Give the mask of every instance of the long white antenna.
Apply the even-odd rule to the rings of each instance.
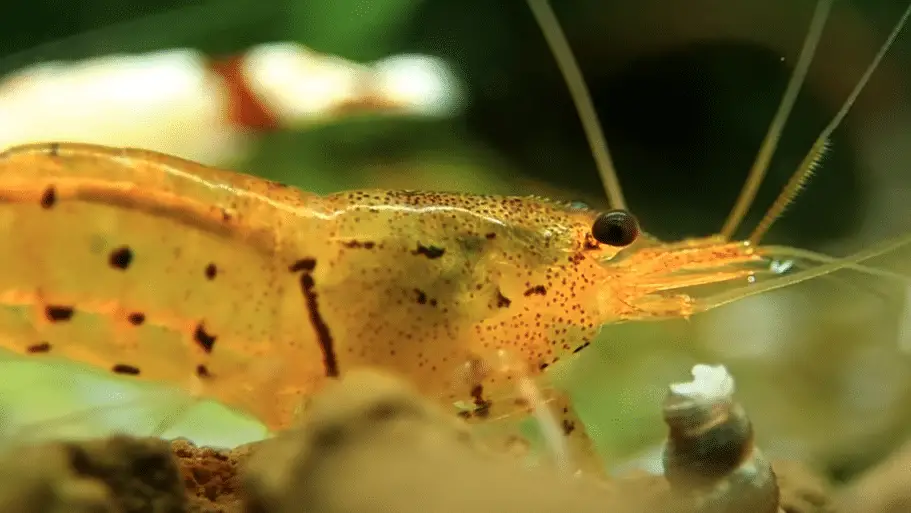
[[[834,0],[820,0],[817,4],[795,68],[787,85],[786,90],[776,113],[763,141],[747,179],[734,206],[728,216],[720,232],[721,236],[727,240],[731,238],[748,211],[764,178],[785,126],[805,79],[820,39]]]
[[[750,242],[757,243],[800,191],[807,179],[811,176],[819,156],[824,150],[832,133],[839,126],[855,103],[858,97],[902,30],[911,14],[911,3],[909,3],[900,19],[895,25],[889,35],[839,111],[816,139],[813,145],[772,206],[748,238]]]
[[[566,82],[582,123],[610,204],[612,208],[625,209],[626,206],[618,179],[601,126],[597,117],[590,94],[565,36],[547,0],[527,0],[530,8],[553,54]]]

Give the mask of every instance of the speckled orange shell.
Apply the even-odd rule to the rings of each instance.
[[[6,241],[0,257],[0,345],[22,354],[58,357],[128,376],[185,386],[254,414],[275,430],[287,425],[296,406],[327,378],[356,366],[377,366],[405,374],[430,395],[467,396],[472,386],[458,377],[468,362],[491,362],[504,354],[522,360],[533,373],[587,344],[602,324],[615,317],[602,300],[615,272],[601,264],[618,250],[595,242],[589,232],[595,213],[542,199],[403,191],[353,191],[321,197],[257,178],[219,170],[151,152],[74,144],[52,144],[18,147],[0,156],[0,225]]]

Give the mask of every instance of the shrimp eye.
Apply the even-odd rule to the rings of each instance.
[[[624,247],[633,243],[637,238],[640,232],[637,220],[633,215],[626,211],[622,210],[611,210],[598,215],[593,224],[591,230],[593,236],[597,241],[611,246],[620,247]]]

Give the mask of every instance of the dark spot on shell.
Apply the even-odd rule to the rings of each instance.
[[[309,272],[315,269],[316,264],[316,260],[312,258],[305,258],[297,261],[289,267],[289,271],[293,273],[304,271],[305,272]]]
[[[506,308],[510,306],[512,302],[512,300],[503,295],[501,291],[498,288],[497,293],[497,307],[502,308]]]
[[[25,350],[30,354],[39,354],[46,353],[50,352],[51,348],[51,344],[45,341],[35,344],[31,345]]]
[[[581,351],[590,345],[590,342],[586,341],[581,345],[575,348],[573,351],[574,354],[579,352]]]
[[[216,265],[213,263],[209,263],[205,269],[205,275],[208,280],[213,280],[216,276],[218,271]]]
[[[201,364],[196,366],[196,375],[201,378],[210,378],[211,374],[207,366]]]
[[[117,374],[130,375],[140,375],[140,369],[134,366],[126,364],[117,364],[112,367],[111,371]]]
[[[112,251],[109,257],[109,263],[111,267],[122,270],[127,269],[131,263],[133,258],[133,252],[129,247],[123,246]]]
[[[70,320],[74,314],[74,307],[55,305],[49,305],[45,308],[46,318],[52,322],[61,322]]]
[[[127,317],[129,323],[136,326],[143,324],[146,318],[144,313],[140,312],[132,312]]]
[[[366,241],[350,240],[342,243],[344,247],[354,249],[373,249],[376,245],[376,243],[372,241]]]
[[[417,296],[416,300],[418,304],[426,304],[428,299],[427,294],[423,291],[419,289],[414,289],[414,291]]]
[[[301,276],[301,284],[302,288],[306,291],[311,292],[315,286],[315,281],[312,275],[306,274]]]
[[[562,422],[562,427],[564,435],[569,436],[575,429],[575,424],[572,420],[564,419]]]
[[[485,238],[489,240],[492,240],[496,238],[496,233],[492,232],[490,232],[485,234]]]
[[[600,244],[591,233],[586,233],[585,236],[584,246],[583,246],[585,250],[595,250],[600,248]]]
[[[419,243],[416,250],[412,251],[412,255],[421,255],[426,257],[429,259],[436,259],[442,257],[445,253],[445,249],[434,246],[425,246]]]
[[[546,295],[547,290],[545,286],[541,285],[537,285],[530,288],[524,292],[524,296],[539,295]]]
[[[56,201],[56,191],[55,187],[51,185],[47,187],[42,195],[40,205],[45,209],[50,209],[55,205]]]
[[[211,353],[217,338],[217,336],[208,334],[205,329],[202,323],[199,323],[194,332],[194,339],[206,353]]]
[[[483,397],[483,385],[475,385],[471,390],[471,396],[472,396],[475,408],[474,407],[473,415],[480,418],[485,418],[489,416],[490,408],[492,405],[492,401],[488,400]]]
[[[315,281],[310,272],[316,267],[316,260],[312,258],[300,260],[297,264],[292,265],[292,269],[297,268],[303,272],[300,278],[301,289],[306,302],[310,320],[317,337],[323,357],[325,373],[327,377],[337,377],[340,373],[337,356],[335,352],[334,341],[329,328],[319,310],[318,295],[315,290]]]

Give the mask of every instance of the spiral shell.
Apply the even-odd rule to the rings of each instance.
[[[747,511],[759,513],[774,513],[778,511],[779,491],[774,473],[769,463],[754,444],[752,425],[744,409],[733,400],[734,381],[723,366],[696,365],[692,370],[693,382],[672,385],[663,406],[664,420],[670,428],[664,451],[665,476],[674,492],[681,495],[691,509],[703,513],[730,513]]]

